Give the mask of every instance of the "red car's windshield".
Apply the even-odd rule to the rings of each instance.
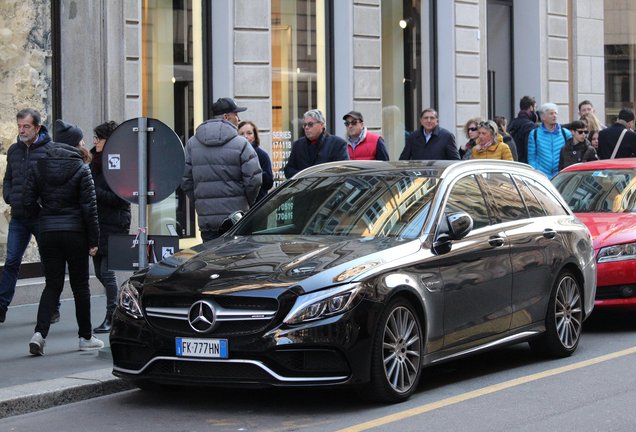
[[[555,186],[575,213],[606,212],[620,213],[631,212],[636,212],[636,169],[609,169],[605,170],[573,171],[560,173],[552,181]]]

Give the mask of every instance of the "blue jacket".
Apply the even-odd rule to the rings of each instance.
[[[418,128],[407,137],[405,147],[398,160],[459,160],[460,158],[454,135],[445,129],[438,126],[432,131],[431,137],[427,144],[422,127]]]
[[[561,149],[565,146],[567,140],[572,138],[570,131],[557,124],[554,130],[551,132],[542,124],[528,135],[528,163],[534,168],[542,172],[550,179],[556,175],[559,171],[559,165]]]
[[[284,168],[285,177],[288,179],[292,177],[298,172],[306,168],[323,163],[344,160],[349,160],[347,144],[343,138],[323,132],[315,144],[311,144],[306,137],[302,137],[294,142],[286,165]]]

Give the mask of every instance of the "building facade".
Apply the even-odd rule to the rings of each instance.
[[[363,113],[366,127],[384,135],[391,159],[397,159],[404,145],[405,134],[417,128],[420,111],[428,106],[438,109],[441,125],[455,133],[459,145],[465,141],[461,126],[470,117],[515,116],[521,96],[534,95],[538,103],[553,102],[560,106],[559,120],[564,123],[578,117],[578,102],[591,99],[600,118],[610,124],[621,107],[634,105],[635,93],[636,36],[632,30],[636,5],[620,0],[149,0],[5,0],[0,5],[0,55],[4,69],[0,77],[0,137],[3,154],[16,137],[15,112],[29,105],[42,111],[47,127],[58,117],[81,125],[90,147],[93,127],[106,120],[122,121],[142,116],[156,118],[171,126],[185,144],[199,123],[210,117],[210,104],[220,97],[230,96],[249,109],[240,116],[259,125],[262,146],[271,156],[278,181],[292,142],[300,136],[303,112],[316,107],[325,112],[329,133],[345,135],[341,117],[352,108]],[[148,224],[149,234],[170,234],[169,225],[176,225],[184,247],[199,242],[194,212],[187,199],[178,191],[164,202],[150,207]],[[7,213],[0,220],[0,259],[6,242]],[[37,252],[32,247],[25,261],[38,262]],[[131,232],[137,231],[139,223],[135,219]]]

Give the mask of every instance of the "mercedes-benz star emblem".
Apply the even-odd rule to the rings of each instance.
[[[216,313],[213,304],[207,301],[196,301],[190,308],[188,314],[188,320],[190,325],[193,330],[199,333],[205,333],[209,332],[214,328],[216,319]]]

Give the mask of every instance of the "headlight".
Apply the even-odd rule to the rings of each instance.
[[[329,289],[300,296],[283,321],[287,324],[299,324],[305,322],[317,320],[342,313],[352,308],[356,304],[362,290],[362,284],[354,284]]]
[[[629,243],[625,244],[617,245],[602,248],[599,252],[597,260],[599,263],[608,262],[614,262],[619,261],[632,260],[636,259],[636,243]]]
[[[118,306],[124,310],[127,314],[134,318],[139,319],[143,317],[141,309],[140,304],[139,294],[137,290],[129,280],[128,280],[122,284],[118,297]]]

